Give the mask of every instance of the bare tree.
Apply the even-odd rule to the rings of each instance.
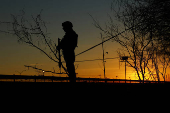
[[[168,62],[167,57],[162,57],[161,53],[162,54],[160,50],[165,49],[164,52],[168,53],[165,51],[169,49],[166,49],[165,50],[166,47],[159,45],[164,45],[162,42],[166,39],[168,29],[164,27],[164,24],[158,26],[157,22],[160,21],[164,21],[160,19],[162,16],[158,17],[154,17],[156,10],[154,13],[156,6],[152,5],[155,4],[159,4],[157,3],[153,3],[153,1],[151,0],[130,0],[132,1],[126,0],[113,0],[113,5],[112,3],[111,9],[113,12],[113,16],[115,17],[109,16],[110,20],[106,26],[105,28],[101,27],[99,23],[93,17],[95,27],[101,30],[108,38],[113,37],[113,41],[117,42],[123,47],[123,51],[119,51],[119,56],[120,56],[124,55],[129,56],[129,60],[127,62],[129,66],[135,69],[139,79],[140,81],[142,76],[143,82],[145,81],[147,75],[149,75],[151,79],[152,78],[159,81],[160,79],[160,66],[159,68],[160,60],[157,60],[161,58],[161,62],[164,66],[162,74],[164,79],[165,78],[165,74]],[[167,30],[163,35],[160,35],[162,31],[159,31],[160,27],[164,28],[164,30]],[[159,6],[160,11],[156,11],[161,14],[162,9],[161,11],[162,6]],[[155,20],[152,21],[153,17]],[[151,5],[153,6],[155,7],[151,7]],[[160,37],[162,37],[162,41],[161,39]],[[154,73],[156,73],[156,77],[155,75]]]
[[[29,20],[24,16],[26,16],[24,11],[22,9],[22,13],[19,15],[11,15],[13,20],[12,22],[0,22],[5,24],[9,24],[12,26],[12,30],[0,31],[3,32],[17,36],[18,41],[19,43],[23,43],[35,48],[41,52],[54,62],[59,63],[59,57],[57,47],[57,43],[50,38],[49,35],[47,28],[46,23],[42,18],[42,10],[39,15],[34,16],[33,15],[31,20]],[[61,64],[60,64],[66,73],[67,73],[67,71],[65,67]]]

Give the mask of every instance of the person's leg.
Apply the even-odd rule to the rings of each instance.
[[[76,82],[76,78],[75,67],[73,62],[67,62],[66,64],[67,70],[69,74],[70,83],[71,82]]]
[[[67,72],[68,70],[69,76],[68,74],[70,81],[71,82],[76,82],[76,76],[74,63],[75,61],[75,55],[74,50],[72,51],[63,51],[64,58],[66,62]]]

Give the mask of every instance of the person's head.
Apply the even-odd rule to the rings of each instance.
[[[72,30],[73,25],[70,21],[66,21],[62,23],[63,29],[65,32],[70,32],[68,31]]]

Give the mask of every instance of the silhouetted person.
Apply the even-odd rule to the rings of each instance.
[[[69,74],[68,77],[69,75],[70,82],[76,82],[76,76],[74,63],[75,61],[75,53],[74,51],[77,46],[78,35],[76,33],[73,29],[73,26],[71,22],[67,21],[63,23],[62,22],[63,29],[65,32],[65,34],[63,38],[60,43],[59,48],[61,48],[63,51],[64,61],[65,59],[67,70]]]

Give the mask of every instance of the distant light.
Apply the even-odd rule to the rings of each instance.
[[[45,72],[44,70],[43,73]]]

